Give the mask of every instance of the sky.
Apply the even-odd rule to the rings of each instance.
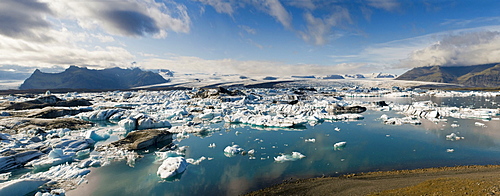
[[[401,74],[414,67],[438,65],[446,66],[459,65],[470,65],[500,62],[500,1],[492,0],[291,0],[0,0],[0,79],[26,79],[36,68],[46,72],[60,72],[72,65],[98,69],[114,67],[152,69],[168,69],[178,73],[232,74],[281,76],[290,75],[321,75],[367,73],[386,73]]]

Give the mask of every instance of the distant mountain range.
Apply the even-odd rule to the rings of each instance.
[[[98,70],[88,69],[84,67],[71,66],[63,72],[59,73],[44,73],[37,69],[29,78],[25,80],[23,84],[19,88],[20,90],[33,89],[126,89],[134,87],[164,83],[169,82],[157,73],[154,73],[150,71],[144,71],[138,68],[130,69],[113,68]]]
[[[416,67],[400,76],[395,80],[402,80],[425,81],[431,82],[450,83],[462,84],[463,85],[475,87],[496,87],[500,86],[500,63],[495,63],[493,64],[489,64],[469,66],[438,66]]]

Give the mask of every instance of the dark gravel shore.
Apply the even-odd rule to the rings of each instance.
[[[354,174],[337,177],[315,178],[290,181],[267,188],[249,193],[246,195],[496,195],[500,194],[500,165],[489,165],[487,166],[465,166],[434,168],[410,170],[405,170]]]

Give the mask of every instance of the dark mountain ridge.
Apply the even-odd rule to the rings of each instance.
[[[63,72],[59,73],[44,73],[37,69],[27,80],[18,88],[22,90],[29,89],[60,89],[64,88],[69,89],[125,89],[147,85],[151,85],[168,82],[159,74],[148,71],[144,71],[138,68],[128,69],[122,69],[118,67],[100,70],[87,69],[86,67],[71,66]]]
[[[449,83],[453,83],[460,84],[473,87],[496,87],[500,86],[500,63],[494,63],[492,64],[488,64],[468,66],[435,66],[417,67],[401,75],[395,80],[402,80],[423,81],[432,82]]]

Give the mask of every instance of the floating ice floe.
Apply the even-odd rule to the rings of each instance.
[[[298,152],[292,152],[292,154],[283,154],[277,157],[274,157],[275,162],[279,162],[294,161],[301,159],[305,157],[307,157],[306,156]]]
[[[21,167],[30,161],[36,158],[41,156],[43,153],[37,150],[28,150],[30,149],[23,150],[19,150],[3,149],[2,152],[3,153],[9,152],[10,155],[0,156],[0,172],[9,170]]]
[[[379,118],[383,120],[385,124],[395,125],[412,124],[417,125],[421,124],[421,121],[414,117],[405,117],[401,118],[389,117],[385,114],[384,114]]]
[[[4,173],[0,174],[0,180],[8,180],[10,176],[12,176],[11,172],[6,172],[8,173]]]
[[[485,127],[487,126],[483,123],[477,122],[475,122],[475,126],[484,127]]]
[[[311,138],[309,139],[305,139],[305,142],[315,143],[316,139],[315,138]]]
[[[48,182],[49,180],[45,178],[37,179],[28,179],[24,178],[26,179],[16,179],[9,181],[1,183],[0,184],[0,195],[10,196],[19,195],[26,195],[37,190],[39,186],[40,186]]]
[[[196,160],[192,158],[189,158],[185,160],[190,164],[194,165],[198,165],[203,161],[207,159],[207,158],[203,156],[201,157],[200,158]]]
[[[454,149],[447,149],[446,152],[450,153],[454,152]]]
[[[345,141],[341,141],[343,142],[338,142],[333,145],[335,151],[336,150],[342,150],[344,147],[345,149],[346,143]]]
[[[229,157],[233,156],[240,153],[244,151],[244,149],[239,147],[238,145],[233,145],[231,146],[227,146],[224,150],[224,154]]]
[[[450,140],[453,141],[457,140],[461,140],[465,139],[465,137],[461,137],[459,136],[455,133],[450,133],[452,134],[446,135],[446,140]]]
[[[101,132],[97,132],[96,130],[88,130],[84,133],[84,137],[88,139],[92,139],[94,141],[100,141],[108,139],[110,136],[110,134]]]
[[[169,158],[165,159],[158,169],[157,171],[157,175],[159,175],[161,179],[165,179],[171,177],[172,177],[185,171],[188,165],[188,163],[185,158],[181,157],[167,157]]]

